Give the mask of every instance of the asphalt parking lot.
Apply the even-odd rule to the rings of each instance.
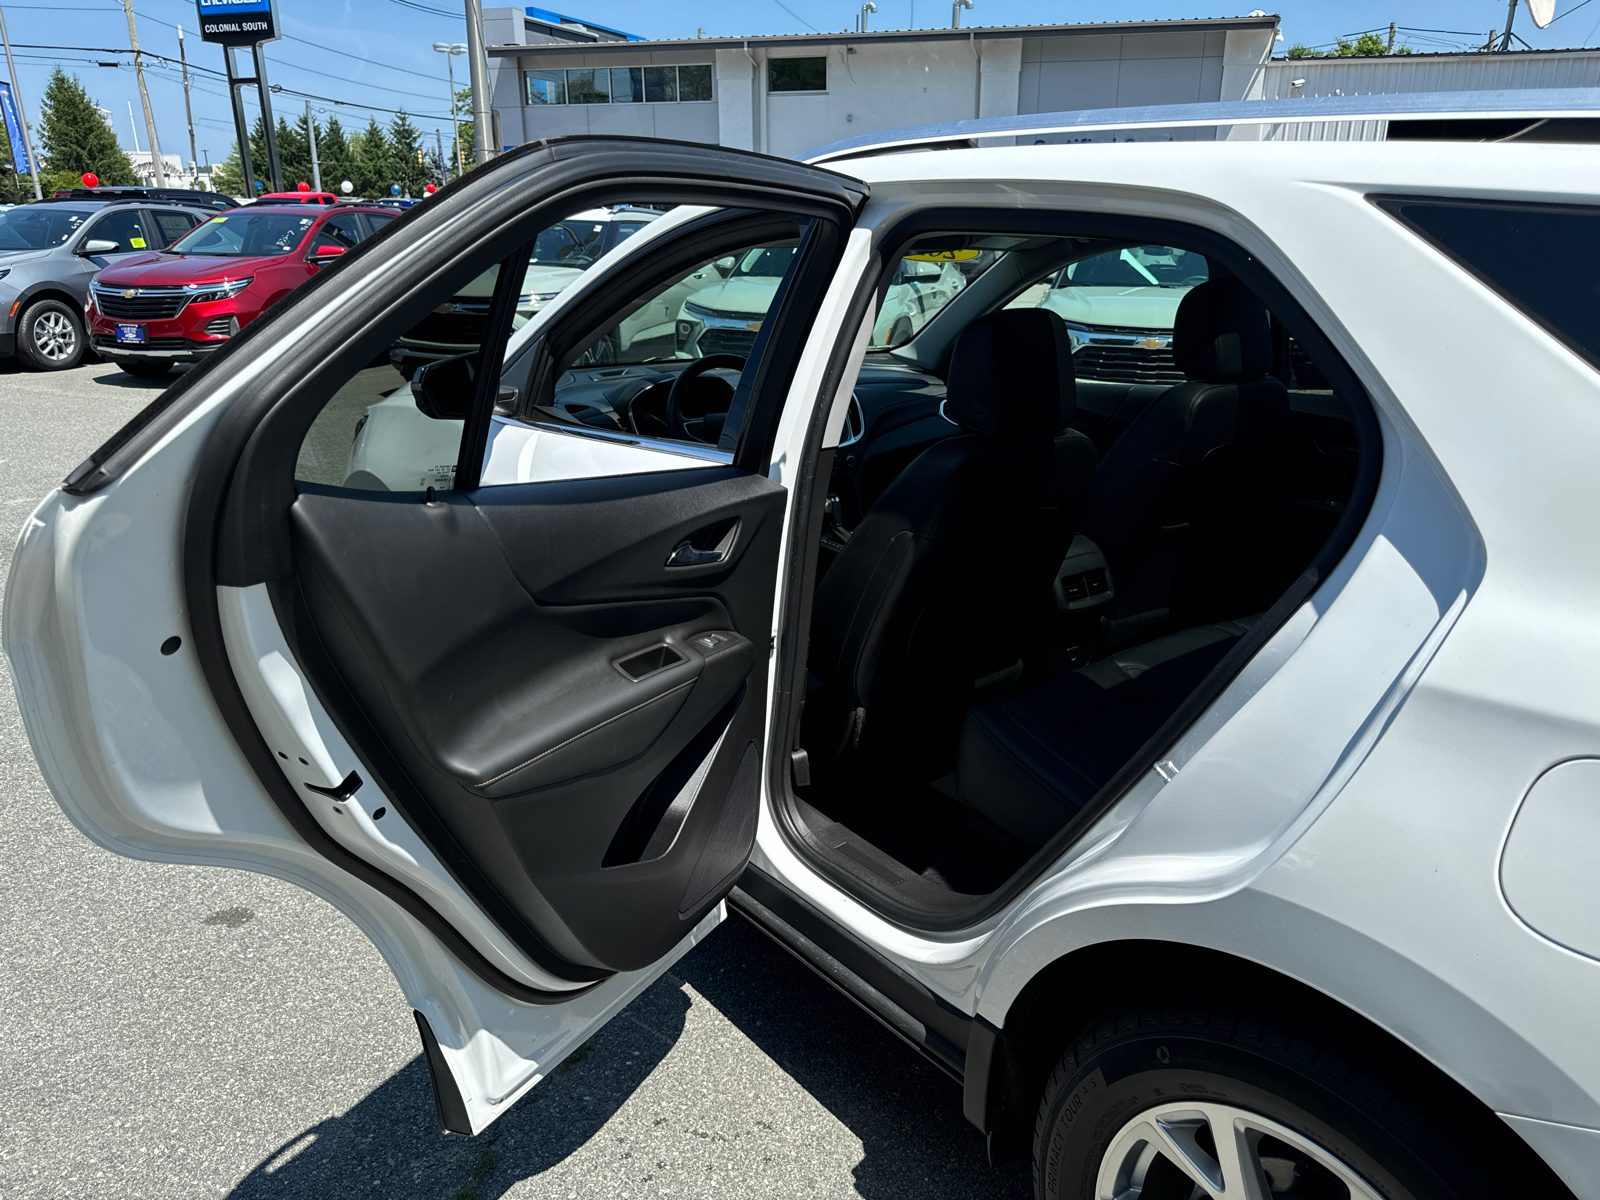
[[[0,1193],[8,1197],[382,1197],[475,1200],[503,1197],[900,1197],[1020,1200],[1030,1194],[1027,1164],[988,1168],[980,1135],[961,1118],[959,1088],[737,918],[721,928],[479,1139],[446,1139],[437,1133],[414,1024],[399,989],[370,944],[331,906],[278,880],[231,871],[130,862],[93,846],[64,819],[47,792],[27,747],[8,675],[0,693],[0,941]],[[8,569],[15,533],[33,506],[67,471],[161,391],[164,381],[137,380],[98,363],[57,375],[28,374],[0,359],[0,571]]]

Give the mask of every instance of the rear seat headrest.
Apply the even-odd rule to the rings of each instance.
[[[1173,352],[1176,365],[1190,381],[1235,382],[1258,379],[1272,368],[1272,345],[1266,308],[1242,282],[1235,278],[1213,279],[1190,290],[1178,307],[1173,330]]]
[[[999,440],[1012,441],[1053,437],[1071,422],[1076,406],[1071,344],[1065,324],[1054,311],[1037,309],[1001,310],[976,319],[961,332],[953,348],[948,377],[945,415],[968,431]]]

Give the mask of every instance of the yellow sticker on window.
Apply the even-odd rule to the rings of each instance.
[[[223,223],[228,219],[224,216],[218,216],[211,219],[210,223]]]
[[[137,237],[133,237],[129,239],[131,247],[138,249],[146,248],[146,243],[145,239]]]
[[[975,249],[957,249],[959,250],[933,251],[904,255],[905,261],[934,262],[950,262],[969,261],[978,257],[980,252]]]

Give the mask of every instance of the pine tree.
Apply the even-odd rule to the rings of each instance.
[[[355,194],[368,198],[388,196],[393,174],[389,143],[385,134],[374,118],[369,118],[369,124],[365,130],[350,138],[353,170],[350,177],[355,186]]]
[[[401,109],[395,115],[389,127],[389,143],[392,160],[392,182],[400,184],[404,196],[421,197],[431,177],[422,148],[420,132],[410,120],[405,110]]]
[[[312,179],[309,145],[304,129],[304,117],[303,112],[294,126],[280,116],[277,125],[277,146],[279,154],[282,182],[284,191],[296,191],[300,182],[310,183]]]
[[[246,195],[237,141],[234,141],[227,157],[215,167],[212,176],[212,185],[219,193],[237,196]]]
[[[69,76],[57,65],[53,70],[44,92],[41,106],[40,145],[44,170],[54,174],[70,173],[75,176],[93,172],[105,186],[137,186],[139,182],[126,153],[119,147],[114,134],[76,76]]]
[[[317,132],[318,157],[325,191],[340,193],[342,181],[355,182],[351,149],[341,125],[336,117],[330,117],[325,126],[319,126]]]

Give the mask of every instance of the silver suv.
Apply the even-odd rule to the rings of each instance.
[[[65,200],[19,206],[0,213],[0,356],[15,356],[29,368],[44,371],[70,369],[81,361],[87,345],[83,308],[90,280],[102,269],[135,254],[160,250],[212,215],[198,206],[131,200]]]

